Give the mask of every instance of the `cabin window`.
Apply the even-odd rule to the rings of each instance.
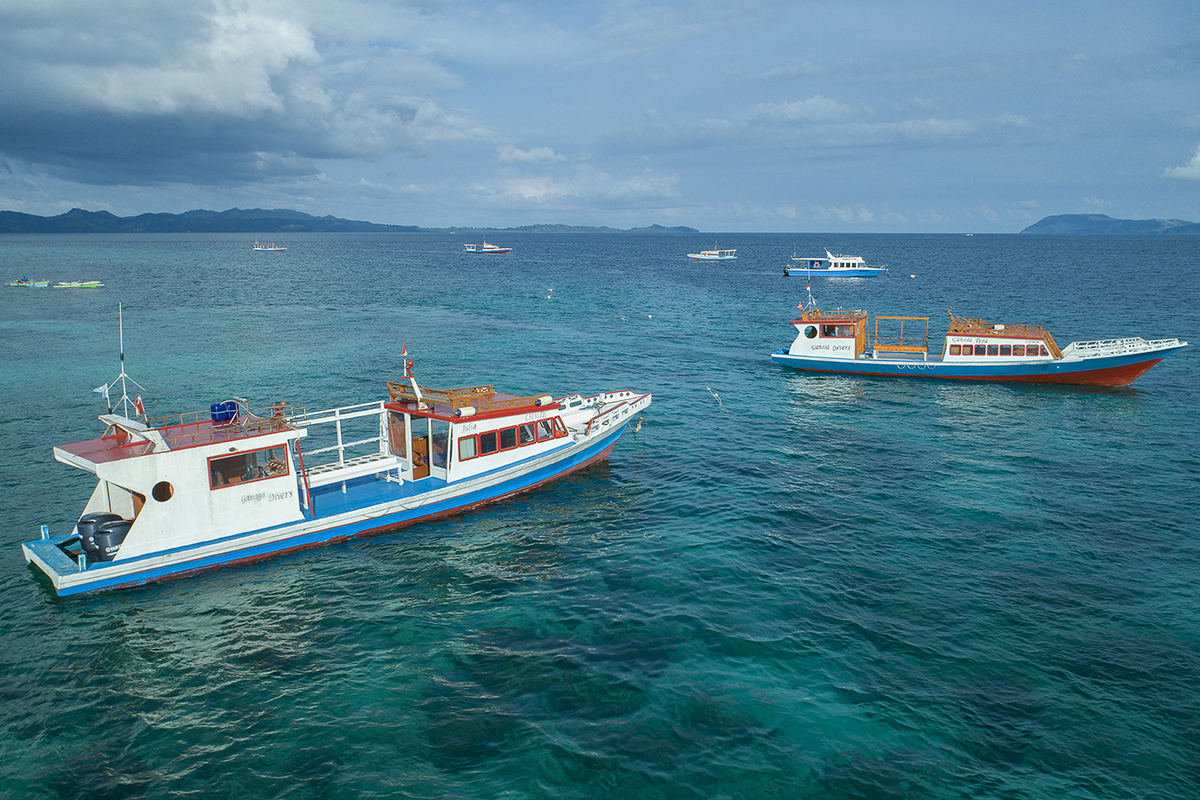
[[[525,423],[518,427],[519,446],[524,446],[536,442],[535,423]]]
[[[811,339],[815,338],[817,335],[817,330],[816,326],[810,325],[804,329],[804,334],[806,338]]]
[[[402,457],[407,457],[407,434],[404,414],[389,410],[388,423],[388,436],[391,455]]]
[[[955,344],[950,346],[950,355],[954,355],[956,356],[961,354],[961,345]]]
[[[986,345],[974,345],[974,355],[978,356],[982,356],[986,355]]]
[[[547,419],[542,419],[537,424],[537,437],[539,441],[546,441],[554,438],[554,429],[553,420]]]
[[[1025,356],[1025,345],[1014,345],[1012,348],[1012,354],[1015,356]]]
[[[995,356],[999,355],[999,345],[987,345],[987,354],[990,356]]]
[[[1000,345],[1000,356],[1012,356],[1012,345]]]
[[[845,338],[854,337],[855,333],[855,325],[851,324],[827,324],[821,326],[821,336],[829,338]]]
[[[486,455],[494,453],[498,451],[498,436],[496,431],[491,431],[479,434],[479,451],[480,455]]]
[[[431,464],[436,467],[446,468],[447,464],[447,458],[450,422],[446,421],[431,419],[429,425],[432,443]]]
[[[459,462],[475,458],[478,454],[478,445],[476,437],[470,435],[470,437],[459,439]]]
[[[503,429],[499,432],[500,436],[500,450],[507,450],[517,447],[517,430],[515,427]]]
[[[210,477],[210,486],[214,489],[226,486],[269,478],[287,474],[288,470],[286,455],[282,446],[259,450],[222,457],[209,459]]]

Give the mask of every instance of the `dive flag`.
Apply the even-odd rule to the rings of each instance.
[[[145,410],[142,401],[142,399],[139,394],[134,401],[134,405],[135,413],[140,415],[145,416]]]
[[[101,386],[93,389],[93,393],[100,393],[103,395],[106,403],[112,404],[109,397],[109,386],[105,384]]]

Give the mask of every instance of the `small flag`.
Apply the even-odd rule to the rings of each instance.
[[[94,394],[95,393],[101,393],[107,403],[111,404],[109,396],[109,386],[105,384],[92,390]]]
[[[134,401],[134,405],[135,413],[140,415],[145,416],[145,410],[142,401],[142,399],[139,394]]]

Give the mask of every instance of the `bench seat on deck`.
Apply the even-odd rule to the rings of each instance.
[[[310,487],[322,486],[372,474],[398,469],[402,467],[403,462],[399,457],[375,453],[346,460],[341,464],[335,462],[315,466],[306,470],[307,481]]]

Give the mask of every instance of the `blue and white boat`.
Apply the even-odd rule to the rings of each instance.
[[[1060,350],[1051,335],[1040,326],[991,324],[979,319],[951,317],[940,354],[929,352],[929,317],[876,316],[873,333],[866,310],[820,311],[810,298],[799,319],[791,321],[799,333],[792,344],[770,355],[777,363],[806,372],[867,376],[1114,386],[1126,385],[1188,343],[1175,339],[1147,340],[1137,337],[1071,343]]]
[[[512,396],[485,385],[440,391],[419,386],[405,360],[406,382],[389,384],[388,399],[311,413],[280,403],[262,416],[247,413],[245,400],[225,401],[204,412],[141,420],[110,412],[99,416],[106,429],[100,438],[54,447],[55,459],[96,475],[98,482],[72,531],[53,537],[44,525],[41,538],[22,544],[25,560],[46,576],[59,596],[142,583],[392,529],[470,509],[533,489],[606,458],[624,430],[651,402],[651,394],[622,390],[591,396]]]
[[[886,265],[868,266],[862,257],[855,255],[835,255],[826,249],[826,257],[801,257],[793,254],[792,260],[797,266],[785,266],[784,271],[785,276],[797,275],[812,277],[850,277],[855,278],[879,276],[888,272]]]

